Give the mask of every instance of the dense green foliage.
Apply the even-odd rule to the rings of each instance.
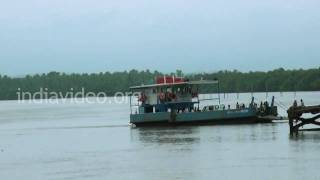
[[[28,75],[22,78],[16,78],[5,76],[0,76],[0,99],[17,99],[17,93],[18,89],[25,92],[37,92],[41,88],[48,88],[48,92],[60,92],[65,93],[73,88],[75,92],[79,91],[83,88],[88,92],[105,92],[109,95],[113,95],[117,91],[123,92],[128,91],[129,86],[153,83],[155,77],[164,75],[162,73],[155,71],[156,72],[131,70],[129,71],[109,73],[109,72],[93,74],[68,74],[55,72],[51,72],[47,74]],[[204,73],[184,75],[190,79],[219,79],[221,92],[244,92],[285,91],[320,91],[320,68],[316,69],[301,70],[285,70],[281,68],[272,71],[264,72],[252,72],[244,73],[236,71],[221,71],[213,73]],[[177,72],[169,74],[171,75],[175,74],[179,76],[183,74],[179,69]]]

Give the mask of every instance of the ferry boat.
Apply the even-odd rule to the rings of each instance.
[[[136,86],[130,87],[132,94],[130,97],[130,123],[137,126],[154,125],[168,125],[191,124],[228,124],[230,123],[235,124],[248,123],[271,122],[271,120],[267,119],[258,118],[258,109],[255,107],[254,98],[248,107],[244,105],[237,105],[237,107],[233,109],[228,104],[228,107],[220,103],[220,86],[218,80],[208,80],[190,81],[187,79],[181,77],[167,76],[156,78],[155,84]],[[217,97],[211,98],[199,98],[199,89],[204,86],[215,86],[218,90]],[[204,101],[212,101],[213,104],[204,106],[200,109],[200,104]]]

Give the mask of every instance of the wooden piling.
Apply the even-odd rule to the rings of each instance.
[[[318,121],[316,121],[320,119],[320,105],[316,106],[293,106],[291,107],[287,110],[289,121],[290,134],[292,135],[293,134],[298,133],[300,127],[309,124],[319,125],[320,127],[320,122]],[[309,118],[303,118],[302,115],[307,113],[310,113],[314,115],[313,117]]]

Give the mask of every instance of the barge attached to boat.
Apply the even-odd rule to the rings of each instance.
[[[219,80],[208,80],[190,81],[186,79],[177,77],[168,77],[166,76],[157,78],[155,84],[145,85],[130,87],[132,94],[130,97],[130,108],[131,112],[130,117],[130,123],[137,126],[150,125],[167,125],[190,124],[232,124],[255,123],[260,123],[271,122],[271,120],[259,118],[258,111],[253,99],[248,107],[237,105],[236,109],[231,109],[229,105],[228,107],[220,103],[219,84]],[[209,85],[213,85],[217,87],[217,97],[215,98],[199,99],[199,89],[204,86],[208,86]],[[217,102],[213,105],[208,105],[200,109],[200,103],[204,101],[210,101]]]

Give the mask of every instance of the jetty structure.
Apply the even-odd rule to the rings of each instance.
[[[154,125],[168,125],[191,124],[223,124],[260,123],[264,123],[273,121],[269,118],[260,118],[261,114],[261,108],[258,108],[253,97],[249,105],[241,104],[237,104],[235,108],[232,108],[228,105],[221,104],[220,97],[220,86],[218,80],[205,80],[191,81],[181,77],[166,76],[156,78],[154,84],[129,87],[131,91],[134,95],[130,96],[130,123],[137,126]],[[211,86],[218,91],[213,98],[200,98],[199,95],[201,88],[205,86]],[[272,114],[277,113],[273,106],[272,109]],[[200,106],[205,101],[205,105]],[[270,114],[262,114],[264,116]]]
[[[290,132],[291,135],[296,134],[300,131],[302,131],[301,128],[305,125],[311,124],[315,125],[320,126],[320,105],[314,106],[304,106],[304,104],[303,104],[300,106],[298,106],[296,101],[294,101],[294,103],[287,111],[289,120],[289,124]],[[310,117],[306,118],[302,116],[306,114],[311,114]],[[320,130],[315,128],[313,129],[307,129],[304,131],[309,130],[307,131],[314,130]]]

